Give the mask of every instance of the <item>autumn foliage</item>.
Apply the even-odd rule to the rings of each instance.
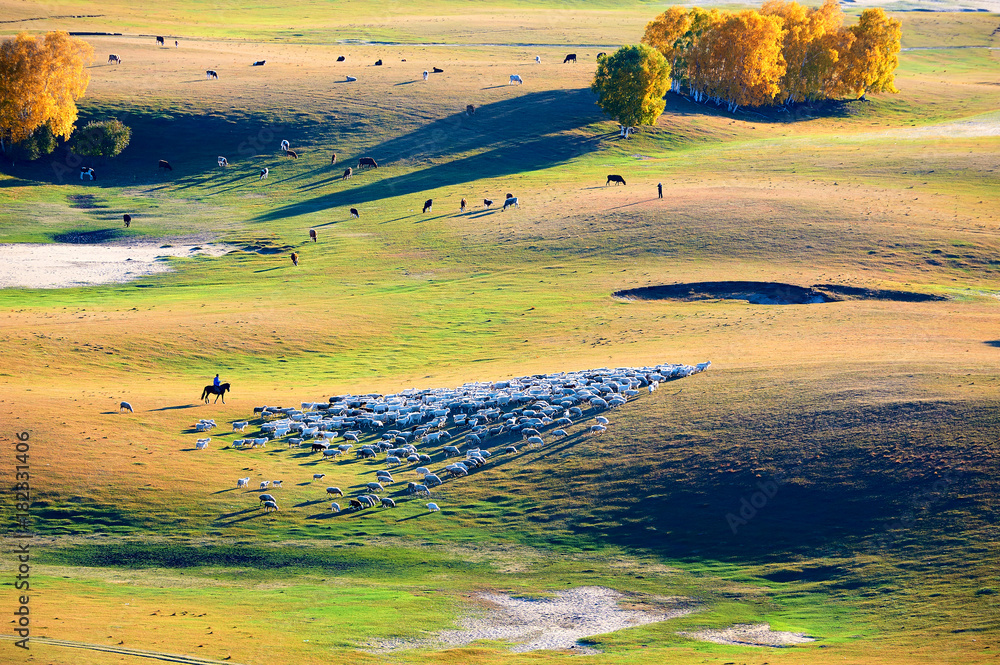
[[[27,140],[43,127],[53,136],[68,139],[73,130],[77,115],[76,101],[83,95],[89,82],[89,74],[85,68],[92,55],[92,49],[86,42],[69,36],[65,31],[49,32],[40,39],[23,32],[12,39],[0,43],[0,136],[5,152],[10,144],[16,144]]]
[[[744,105],[758,106],[816,100],[848,95],[862,98],[866,93],[895,92],[894,73],[897,66],[901,35],[900,22],[889,17],[879,8],[864,10],[857,25],[843,27],[844,17],[836,0],[828,0],[819,8],[804,7],[793,0],[767,0],[760,9],[735,12],[708,11],[700,8],[671,7],[648,24],[642,42],[657,49],[671,66],[671,89],[678,93],[685,86],[695,100],[725,103],[733,111]]]

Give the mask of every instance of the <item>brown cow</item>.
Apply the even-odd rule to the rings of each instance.
[[[331,165],[335,165],[337,161],[337,155],[338,154],[334,153],[332,155]]]
[[[460,212],[463,213],[466,211],[467,203],[466,199],[462,197],[460,205]]]
[[[352,176],[353,172],[352,168],[348,167],[344,172],[342,179],[344,180],[348,179]]]
[[[309,238],[315,242],[317,241],[317,233],[315,229],[309,229]]]
[[[297,153],[291,150],[286,150],[285,153],[287,157],[292,157],[293,159],[297,159]]]
[[[290,257],[292,261],[294,266],[298,267],[298,261],[299,255],[295,252],[293,252]]]

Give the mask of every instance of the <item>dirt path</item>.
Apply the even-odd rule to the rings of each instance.
[[[110,646],[91,644],[51,638],[37,637],[31,637],[29,643],[33,643],[113,653],[177,663],[184,663],[190,665],[239,665],[231,661],[223,661],[191,656],[178,655],[151,651],[127,648],[119,646]],[[0,635],[0,639],[15,641],[20,638],[12,636]]]

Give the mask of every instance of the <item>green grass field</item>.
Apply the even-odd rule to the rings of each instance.
[[[462,663],[974,663],[999,657],[997,435],[1000,269],[1000,50],[997,14],[905,12],[896,95],[734,115],[672,95],[658,124],[624,141],[588,92],[596,54],[637,40],[662,3],[563,2],[303,3],[258,7],[171,0],[149,7],[79,1],[44,5],[0,0],[1,30],[123,32],[86,38],[96,50],[79,123],[116,116],[133,129],[132,143],[119,158],[98,162],[99,181],[81,182],[63,149],[40,161],[0,168],[0,243],[148,240],[170,245],[225,241],[240,249],[218,258],[170,259],[174,271],[107,286],[0,290],[1,479],[14,486],[14,433],[31,433],[32,636],[237,662]],[[232,450],[229,422],[251,418],[253,406],[322,401],[331,395],[447,386],[546,372],[708,360],[709,371],[665,385],[615,411],[607,434],[591,438],[576,424],[565,442],[504,457],[434,493],[440,514],[411,499],[392,510],[332,515],[323,488],[364,484],[381,463],[318,460],[302,449]],[[374,643],[426,639],[477,607],[477,593],[497,590],[528,597],[590,584],[610,587],[655,610],[674,597],[690,598],[696,613],[592,638],[597,656],[558,651],[512,653],[501,643],[369,653]],[[671,301],[614,299],[614,291],[650,285],[733,280],[905,290],[947,297],[945,301],[850,300],[810,305],[756,305],[734,300]],[[790,649],[719,645],[682,637],[679,632],[759,622],[819,639]],[[36,643],[28,653],[0,640],[0,662],[149,663],[147,658]],[[280,513],[264,515],[235,479],[283,479]],[[779,480],[777,493],[734,531],[727,519],[762,483]],[[200,404],[200,390],[217,372],[234,385],[224,404]],[[220,422],[208,450],[194,451],[193,423],[203,417]],[[0,555],[4,607],[15,604],[13,555]],[[0,506],[8,548],[14,544],[14,496]],[[381,166],[341,180],[343,169],[370,154]],[[481,208],[510,190],[522,201],[514,211]],[[608,173],[623,174],[627,187],[605,187]],[[289,140],[299,159],[281,157],[280,140]],[[107,53],[122,54],[122,65],[104,65]],[[118,414],[120,400],[132,402],[135,414]]]

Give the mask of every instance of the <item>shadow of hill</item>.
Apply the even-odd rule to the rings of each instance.
[[[372,147],[367,152],[383,166],[379,171],[359,171],[354,177],[383,174],[386,166],[423,162],[431,165],[400,175],[391,175],[347,189],[319,195],[303,201],[292,203],[260,215],[256,221],[267,221],[305,214],[337,206],[362,204],[391,196],[402,196],[486,178],[495,178],[547,168],[596,149],[601,136],[582,136],[574,131],[602,118],[593,94],[587,89],[536,92],[481,107],[470,117],[463,112],[430,123],[414,131]],[[302,189],[308,191],[340,181],[340,173],[331,175]],[[458,159],[449,159],[450,155],[474,152]]]

